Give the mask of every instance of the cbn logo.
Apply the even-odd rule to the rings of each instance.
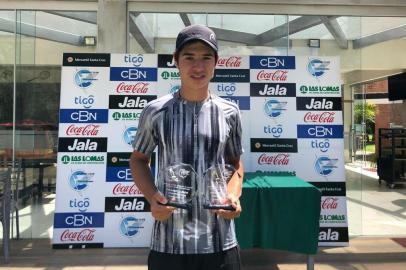
[[[116,120],[116,121],[121,119],[121,115],[120,112],[114,112],[112,115],[113,119]]]
[[[65,155],[61,158],[62,163],[64,164],[68,164],[70,161],[71,160],[69,156]]]

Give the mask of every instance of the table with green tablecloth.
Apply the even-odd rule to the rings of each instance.
[[[235,220],[237,236],[241,248],[262,248],[277,249],[308,254],[315,254],[317,251],[319,227],[320,205],[321,193],[317,188],[303,180],[295,176],[275,173],[258,172],[254,173],[247,173],[244,175],[243,192],[240,199],[243,210],[240,217]]]

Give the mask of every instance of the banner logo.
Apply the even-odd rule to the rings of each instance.
[[[109,109],[143,109],[148,103],[149,102],[156,99],[158,97],[155,95],[136,95],[138,96],[132,95],[110,95],[109,98]]]
[[[59,138],[58,151],[61,152],[106,152],[107,148],[107,138],[97,137],[93,137],[89,138],[85,137],[77,138],[68,138],[61,137]]]
[[[54,228],[99,228],[104,227],[104,213],[55,213],[54,218]]]
[[[77,170],[79,171],[75,171],[70,175],[69,180],[69,184],[73,190],[78,191],[83,191],[90,185],[88,184],[94,182],[90,179],[94,177],[94,173],[86,173],[86,172],[82,170]]]
[[[217,62],[217,66],[220,67],[234,67],[232,68],[241,67],[242,57],[238,56],[232,56],[230,57],[224,58],[220,57]]]
[[[140,54],[136,55],[131,55],[129,54],[124,56],[124,62],[126,63],[130,63],[135,67],[140,67],[144,60],[143,55]]]
[[[143,197],[105,197],[105,212],[149,212],[150,210],[150,206],[146,199]]]
[[[151,85],[147,82],[138,82],[134,84],[122,82],[121,82],[117,85],[116,89],[116,93],[136,94],[144,94],[148,92],[149,90],[149,85]]]
[[[88,110],[82,109],[60,109],[60,123],[108,123],[108,110],[106,109],[86,109]]]
[[[80,231],[71,231],[68,229],[64,231],[63,231],[60,237],[60,241],[63,242],[89,242],[94,240],[95,232],[97,230],[93,229],[84,229]]]
[[[133,142],[135,138],[136,133],[138,129],[137,127],[128,127],[123,133],[123,138],[126,144],[132,146]]]
[[[333,171],[333,170],[337,168],[336,164],[338,161],[338,159],[332,159],[326,156],[322,156],[318,158],[317,158],[314,165],[314,168],[317,173],[322,176],[326,176],[330,175]]]
[[[325,138],[336,139],[343,138],[343,125],[297,125],[297,130],[298,138]]]
[[[156,81],[157,79],[157,69],[155,68],[145,68],[137,67],[139,68],[123,67],[111,67],[110,70],[110,81]]]
[[[77,71],[74,76],[74,80],[76,85],[81,88],[86,88],[90,87],[93,83],[94,81],[98,80],[97,77],[99,73],[100,72],[93,72],[86,69],[82,69],[78,71]]]
[[[128,216],[124,218],[123,218],[120,224],[120,230],[121,234],[127,237],[134,237],[140,230],[144,228],[144,226],[142,226],[145,221],[145,218],[136,218],[132,216]]]
[[[74,103],[80,105],[81,105],[86,109],[88,109],[92,107],[94,103],[94,96],[92,95],[90,95],[87,97],[78,96],[74,98]]]
[[[298,97],[297,96],[296,101],[297,110],[303,110],[324,111],[341,111],[342,109],[341,97],[326,97],[325,98],[319,97]]]
[[[250,56],[250,68],[253,69],[295,69],[295,57],[293,56]]]
[[[283,111],[285,111],[286,110],[287,102],[281,102],[277,100],[273,99],[272,99],[265,101],[264,108],[265,114],[272,118],[277,118],[282,115]]]
[[[329,67],[330,61],[322,61],[321,59],[315,58],[316,59],[312,59],[308,62],[307,69],[308,71],[313,77],[318,78],[324,75],[327,70],[329,70],[328,65]]]
[[[286,81],[287,79],[288,71],[282,70],[276,70],[272,72],[267,71],[265,70],[261,70],[257,75],[257,80],[260,81]]]
[[[294,83],[251,83],[250,86],[250,96],[257,97],[267,96],[284,97],[295,97],[296,95],[296,84]]]

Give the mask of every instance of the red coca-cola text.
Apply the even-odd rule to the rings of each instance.
[[[242,57],[234,56],[230,56],[232,57],[224,58],[219,58],[217,64],[220,67],[240,67],[241,65],[241,61]]]
[[[287,77],[288,71],[282,70],[269,71],[261,70],[257,75],[257,80],[262,81],[286,81],[287,79]]]
[[[138,82],[134,84],[126,84],[125,82],[121,82],[121,83],[117,85],[116,90],[117,93],[139,93],[144,94],[142,93],[147,93],[149,89],[149,83],[145,82]]]
[[[267,164],[268,165],[288,165],[289,161],[289,154],[288,154],[280,153],[282,154],[273,155],[261,154],[258,159],[258,164],[261,165]]]
[[[330,123],[334,122],[335,112],[327,112],[317,113],[307,112],[304,117],[304,122],[324,123]]]
[[[115,185],[113,189],[113,194],[116,195],[140,195],[142,194],[139,190],[135,184],[129,185],[125,185],[121,183],[119,183]]]
[[[93,124],[89,124],[85,126],[77,126],[73,124],[69,126],[66,131],[66,135],[72,135],[81,136],[79,135],[88,136],[97,136],[99,131],[100,125]]]
[[[94,237],[95,229],[84,229],[80,231],[73,232],[68,229],[67,229],[61,234],[60,239],[63,242],[86,242],[93,241]]]

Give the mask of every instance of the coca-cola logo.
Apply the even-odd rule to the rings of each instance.
[[[219,58],[217,64],[217,66],[222,67],[240,67],[241,65],[241,63],[242,57],[234,56],[230,56],[232,57],[224,58]]]
[[[126,185],[121,183],[117,183],[113,188],[113,189],[112,193],[115,195],[142,195],[142,194],[139,190],[135,184],[130,185]]]
[[[90,124],[83,126],[76,126],[75,124],[71,124],[66,130],[66,135],[71,136],[69,135],[82,136],[97,136],[99,132],[100,128],[100,125],[94,124]]]
[[[262,81],[286,81],[287,79],[287,77],[288,71],[284,70],[275,70],[269,71],[265,70],[261,70],[257,75],[257,80]]]
[[[136,94],[136,93],[143,94],[147,93],[149,90],[149,83],[147,82],[145,82],[129,83],[122,82],[117,85],[116,90],[117,93]]]
[[[319,113],[307,112],[304,117],[304,122],[321,123],[330,123],[334,122],[335,116],[335,112],[323,112]]]
[[[67,229],[61,234],[60,238],[61,242],[88,242],[93,241],[94,237],[95,229],[84,229],[80,231],[71,231],[68,229]]]
[[[327,197],[321,200],[321,208],[324,209],[329,209],[329,210],[333,209],[337,209],[338,203],[338,198],[334,197]]]
[[[265,154],[261,154],[258,159],[258,164],[261,165],[288,165],[289,163],[289,154],[282,153],[275,155],[268,155],[264,153]]]

